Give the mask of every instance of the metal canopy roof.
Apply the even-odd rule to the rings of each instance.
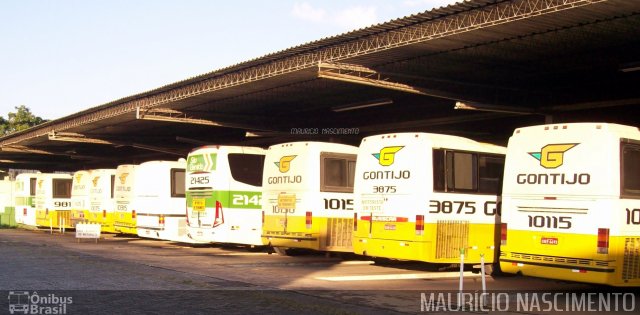
[[[426,131],[453,134],[504,144],[515,127],[546,122],[601,121],[640,125],[636,108],[640,102],[640,1],[537,0],[477,1],[464,2],[306,44],[86,110],[0,139],[0,167],[51,170],[74,170],[83,168],[112,167],[124,163],[137,163],[153,159],[176,159],[200,144],[236,144],[266,146],[274,143],[299,140],[332,141],[357,144],[363,136],[394,131]],[[357,128],[358,134],[338,135],[325,128]]]

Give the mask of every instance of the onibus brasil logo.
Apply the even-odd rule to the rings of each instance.
[[[529,155],[540,161],[540,165],[545,168],[549,169],[553,169],[557,168],[563,164],[564,153],[574,147],[578,145],[578,143],[568,143],[566,144],[549,144],[541,148],[541,152],[529,152]]]
[[[404,146],[389,146],[381,149],[379,153],[373,153],[372,155],[378,160],[380,165],[385,166],[389,166],[393,164],[394,163],[395,155],[397,152],[401,150]]]
[[[28,291],[10,291],[8,295],[9,314],[67,314],[67,305],[73,304],[73,297],[68,297],[58,296],[55,294],[40,295],[36,292],[31,293]]]
[[[291,155],[289,156],[284,156],[280,158],[279,162],[274,162],[274,164],[278,167],[280,172],[283,173],[285,173],[289,171],[291,162],[297,155]]]

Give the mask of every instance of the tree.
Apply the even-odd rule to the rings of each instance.
[[[16,112],[9,112],[6,119],[0,115],[0,135],[6,135],[38,125],[47,121],[44,119],[31,113],[30,109],[24,105],[22,105],[15,107]]]

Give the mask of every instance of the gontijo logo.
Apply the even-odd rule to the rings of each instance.
[[[97,177],[94,177],[92,181],[93,185],[93,187],[97,187],[97,186],[100,176],[95,176]]]
[[[121,173],[121,175],[119,177],[120,182],[123,186],[126,182],[126,178],[128,177],[129,173]]]
[[[373,153],[372,155],[377,159],[378,159],[380,165],[385,166],[389,166],[393,164],[394,163],[395,153],[396,153],[401,150],[404,146],[388,146],[390,147],[385,147],[381,149],[379,153]]]
[[[81,180],[82,176],[82,173],[78,173],[77,175],[76,173],[75,180],[76,178],[76,183],[79,184]]]
[[[298,155],[291,155],[289,156],[284,156],[280,158],[279,162],[274,162],[274,164],[280,169],[278,170],[282,173],[285,173],[289,171],[290,169],[290,165],[291,161]]]
[[[549,144],[543,147],[540,152],[528,152],[531,156],[540,161],[540,165],[545,168],[550,169],[554,169],[562,165],[563,165],[563,161],[564,153],[574,147],[578,145],[578,143],[570,143],[566,144]]]

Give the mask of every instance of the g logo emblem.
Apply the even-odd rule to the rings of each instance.
[[[126,178],[128,177],[129,173],[122,173],[119,177],[119,179],[122,185],[124,185],[126,182]]]
[[[281,173],[285,173],[289,171],[290,169],[290,165],[291,161],[298,155],[292,155],[290,156],[285,156],[281,157],[280,161],[274,163],[277,167],[278,165],[279,170]]]
[[[540,161],[540,165],[545,168],[550,169],[554,169],[562,165],[563,165],[563,161],[564,153],[574,147],[578,145],[578,143],[573,143],[569,144],[550,144],[542,147],[541,152],[528,152],[531,156]]]
[[[393,164],[394,162],[395,157],[395,153],[396,153],[401,150],[404,146],[392,146],[388,147],[385,147],[381,149],[379,153],[377,153],[371,154],[377,159],[378,159],[380,165],[385,166],[389,166]]]

